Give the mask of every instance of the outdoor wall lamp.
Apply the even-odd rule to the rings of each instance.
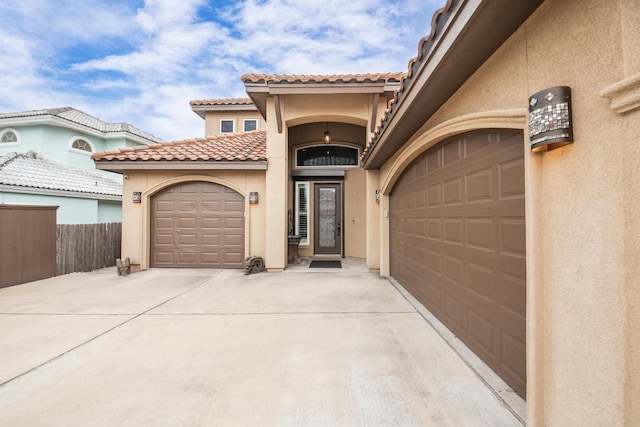
[[[328,122],[326,124],[326,129],[324,133],[324,142],[325,144],[329,144],[331,140],[331,134],[330,134]]]
[[[133,192],[133,203],[141,203],[141,192]]]
[[[380,190],[375,190],[375,199],[376,203],[379,203],[380,201]]]
[[[257,192],[250,192],[249,197],[249,203],[252,204],[257,204],[259,200],[259,193]]]
[[[530,141],[530,147],[533,152],[543,152],[564,146],[573,142],[572,116],[571,101],[571,91],[570,87],[564,86],[558,86],[545,89],[534,94],[529,98],[528,121],[528,130]]]

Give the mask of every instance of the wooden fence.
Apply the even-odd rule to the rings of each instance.
[[[100,224],[57,224],[57,244],[56,248],[57,258],[57,267],[56,274],[61,275],[76,272],[84,272],[115,265],[116,259],[120,257],[121,245],[121,234],[122,228],[121,223],[104,223]]]

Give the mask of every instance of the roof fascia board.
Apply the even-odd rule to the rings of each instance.
[[[387,83],[295,83],[275,84],[268,84],[269,93],[273,95],[278,94],[322,94],[365,93],[381,93],[385,92]]]
[[[162,160],[156,161],[130,161],[124,160],[120,161],[117,160],[113,161],[95,161],[96,169],[115,172],[127,170],[267,170],[267,161],[216,161],[212,162],[208,161],[183,161],[185,160],[175,161]]]
[[[457,2],[452,8],[450,16],[435,36],[434,43],[419,64],[406,88],[401,93],[396,105],[371,150],[364,160],[364,169],[378,169],[425,123],[526,20],[544,0],[519,0],[517,6],[510,0],[468,0]]]
[[[71,121],[55,116],[49,114],[45,115],[0,119],[0,125],[4,126],[21,125],[48,125],[70,129],[104,139],[125,138],[147,145],[151,143],[156,143],[159,141],[150,140],[129,132],[124,131],[112,132],[105,132]]]
[[[54,196],[76,198],[100,200],[122,201],[122,196],[110,195],[95,193],[88,193],[72,191],[48,189],[39,188],[35,187],[17,186],[8,185],[4,184],[0,184],[0,192],[25,194],[34,195]]]
[[[483,0],[470,0],[459,2],[452,11],[452,16],[445,24],[440,34],[436,35],[433,46],[422,61],[419,69],[414,74],[409,85],[404,91],[402,95],[403,98],[389,119],[387,124],[382,131],[376,145],[367,158],[365,164],[365,169],[369,159],[374,158],[380,148],[385,144],[388,137],[398,126],[398,117],[402,117],[411,106],[417,95],[415,88],[419,88],[425,85],[431,80],[434,70],[441,62],[463,30],[472,13],[476,11]]]

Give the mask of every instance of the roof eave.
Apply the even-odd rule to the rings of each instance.
[[[86,199],[99,200],[122,201],[122,196],[118,195],[99,193],[79,192],[70,190],[50,189],[38,187],[24,186],[16,185],[0,184],[0,191],[8,193],[28,194],[33,195],[54,196]]]
[[[518,0],[518,7],[514,6],[512,0],[469,0],[467,1],[454,1],[441,28],[438,28],[428,52],[424,52],[422,60],[414,65],[415,70],[410,79],[405,80],[406,87],[401,93],[383,127],[363,161],[364,169],[378,169],[398,151],[410,138],[526,20],[544,0]]]
[[[228,104],[224,105],[192,105],[191,107],[192,111],[204,119],[207,112],[222,112],[226,111],[239,112],[248,112],[257,111],[256,105],[246,104]]]
[[[179,160],[94,160],[96,169],[119,173],[128,170],[229,170],[267,170],[268,161],[264,160],[239,160],[229,161]]]

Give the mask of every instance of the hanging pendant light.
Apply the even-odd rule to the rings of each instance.
[[[329,144],[331,140],[331,136],[328,125],[328,121],[326,124],[326,129],[324,133],[324,142],[325,144]]]

